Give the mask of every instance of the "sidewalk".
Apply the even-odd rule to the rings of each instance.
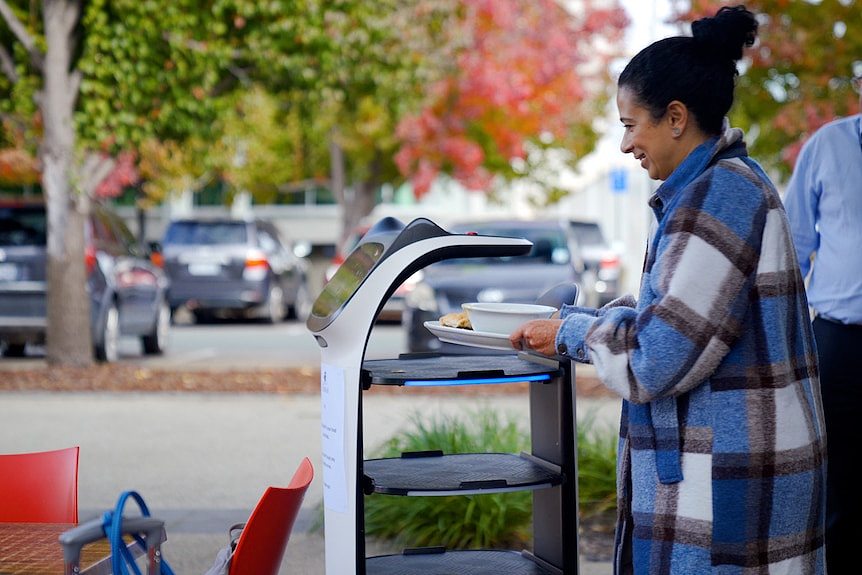
[[[303,456],[311,457],[317,475],[309,490],[289,544],[282,574],[323,575],[323,535],[309,531],[322,496],[320,472],[319,396],[311,395],[176,393],[94,393],[5,392],[0,403],[0,453],[54,449],[72,445],[80,445],[79,484],[80,520],[86,520],[113,506],[119,492],[133,488],[142,494],[154,515],[166,518],[168,539],[164,549],[166,557],[179,575],[202,574],[211,564],[219,548],[227,544],[227,527],[245,519],[267,485],[285,485]],[[452,413],[488,405],[528,420],[527,398],[509,395],[463,398],[456,395],[414,396],[406,394],[364,397],[365,447],[370,450],[403,427],[421,404],[423,414]],[[578,410],[596,409],[599,418],[615,428],[618,417],[618,401],[611,399],[579,400]],[[610,575],[610,563],[582,563],[581,575]]]

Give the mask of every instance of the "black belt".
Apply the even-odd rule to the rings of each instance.
[[[821,313],[817,313],[814,319],[821,319],[829,322],[834,324],[851,327],[862,327],[862,323],[844,322]]]

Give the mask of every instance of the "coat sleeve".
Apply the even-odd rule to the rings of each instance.
[[[707,178],[701,178],[677,193],[684,194],[673,210],[667,213],[654,248],[655,256],[648,268],[637,308],[618,306],[597,317],[575,313],[566,317],[557,335],[557,346],[575,359],[589,358],[606,386],[632,402],[643,403],[685,392],[701,384],[713,373],[737,338],[749,303],[767,212],[762,191],[743,175],[724,171]]]

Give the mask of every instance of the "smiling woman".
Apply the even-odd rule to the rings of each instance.
[[[657,575],[704,575],[718,573],[778,572],[824,574],[825,435],[815,348],[803,282],[780,197],[760,166],[748,156],[741,130],[728,127],[724,117],[732,104],[737,62],[756,37],[757,21],[752,13],[740,6],[722,8],[715,16],[692,23],[693,37],[672,37],[654,43],[637,54],[620,75],[617,102],[625,131],[620,150],[637,158],[652,179],[664,181],[648,202],[654,216],[638,301],[614,301],[599,310],[564,305],[558,319],[528,322],[510,336],[536,350],[551,351],[594,364],[601,382],[624,399],[618,467],[619,513],[615,572]]]

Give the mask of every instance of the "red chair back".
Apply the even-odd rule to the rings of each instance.
[[[235,552],[231,561],[230,575],[277,575],[292,528],[299,511],[304,496],[313,478],[313,468],[309,458],[304,458],[287,488],[268,487],[254,509],[239,538]]]
[[[79,446],[54,451],[14,454],[0,454],[0,522],[67,523],[78,523],[77,496],[77,483]]]

